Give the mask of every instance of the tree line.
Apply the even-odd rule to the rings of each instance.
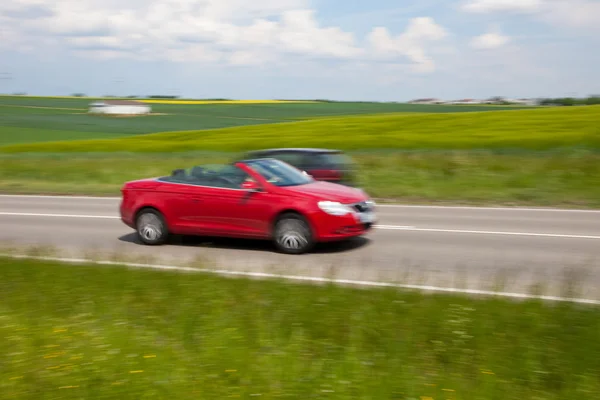
[[[600,105],[600,95],[595,95],[584,98],[565,97],[561,98],[549,98],[541,99],[539,102],[540,105],[549,106],[571,106],[594,105]]]

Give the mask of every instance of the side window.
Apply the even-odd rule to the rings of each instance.
[[[302,168],[304,163],[303,162],[303,157],[301,153],[279,153],[272,156],[275,158],[285,162],[297,168]]]
[[[199,186],[234,189],[240,189],[242,183],[252,177],[249,174],[235,166],[229,165],[217,166],[197,166],[187,169],[183,169],[175,170],[171,176],[163,177],[158,180],[169,182]]]
[[[234,189],[240,189],[243,182],[248,180],[252,180],[251,176],[247,173],[239,168],[235,166],[225,166],[224,168],[218,171],[210,177],[209,183],[207,182],[206,186],[221,188]]]
[[[172,183],[187,184],[194,184],[195,178],[192,174],[190,174],[188,170],[184,169],[175,169],[170,176],[165,176],[158,179],[159,181]]]
[[[307,168],[314,169],[326,169],[330,167],[330,163],[328,159],[325,155],[321,154],[313,154],[307,156]]]

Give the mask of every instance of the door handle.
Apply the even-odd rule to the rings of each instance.
[[[202,202],[202,198],[198,197],[192,197],[191,201],[195,203]]]

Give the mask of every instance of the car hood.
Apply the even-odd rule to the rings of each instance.
[[[344,203],[353,203],[363,201],[369,198],[366,193],[359,189],[323,181],[316,181],[305,185],[285,187],[283,189],[304,196],[320,200],[333,201]]]

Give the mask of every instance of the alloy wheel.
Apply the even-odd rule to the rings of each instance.
[[[275,238],[279,248],[283,250],[284,252],[297,254],[303,252],[311,245],[309,228],[306,225],[300,218],[285,218],[280,221],[277,226],[276,238]]]
[[[153,212],[144,212],[138,219],[137,224],[138,228],[137,229],[139,235],[143,242],[147,244],[157,244],[160,242],[162,242],[165,236],[165,228],[164,224],[159,215]]]

